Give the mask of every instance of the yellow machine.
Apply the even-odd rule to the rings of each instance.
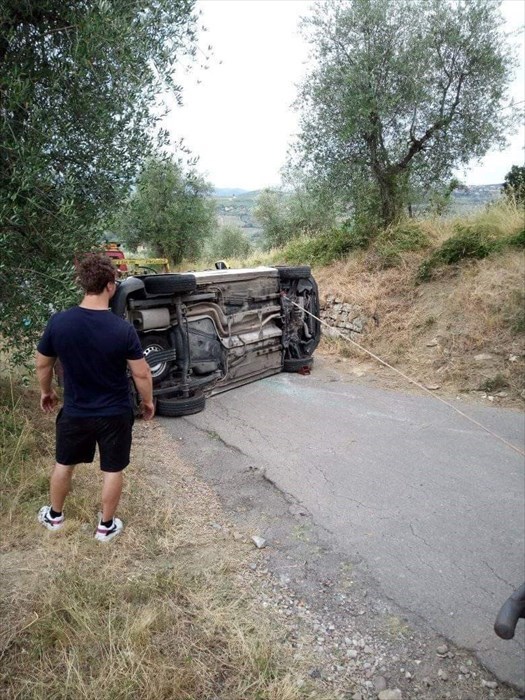
[[[120,277],[125,277],[130,275],[161,272],[166,273],[170,272],[167,258],[126,258],[121,248],[121,244],[116,242],[106,242],[105,247],[106,255],[111,258],[118,270]]]

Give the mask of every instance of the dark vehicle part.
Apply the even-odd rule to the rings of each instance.
[[[194,275],[188,274],[162,274],[164,275],[144,276],[144,282],[145,288],[148,294],[155,294],[159,295],[164,294],[168,295],[185,292],[193,292],[196,288],[196,281]]]
[[[319,295],[317,285],[311,274],[310,268],[306,266],[300,267],[278,267],[283,297],[283,345],[284,351],[283,362],[292,361],[298,362],[288,362],[288,368],[284,371],[300,371],[292,368],[294,366],[301,367],[299,360],[307,360],[311,358],[319,342],[321,334],[321,323],[317,320],[320,315]]]
[[[283,371],[291,373],[299,373],[304,372],[305,369],[309,370],[313,364],[313,357],[308,357],[303,359],[284,359],[283,364]]]
[[[145,357],[150,367],[154,384],[159,382],[167,376],[170,372],[171,362],[174,358],[174,353],[171,349],[167,338],[161,335],[147,334],[140,338]]]
[[[312,355],[320,339],[320,323],[309,314],[319,315],[319,299],[317,286],[308,266],[275,268],[229,269],[221,267],[217,269],[185,274],[171,274],[131,276],[121,282],[111,303],[112,311],[130,321],[137,331],[153,374],[153,395],[158,399],[158,414],[173,416],[186,415],[202,410],[207,397],[283,371],[307,373],[312,364]]]
[[[110,310],[118,316],[123,317],[126,315],[129,300],[136,298],[145,298],[145,289],[144,282],[139,278],[133,277],[129,277],[118,283],[117,291],[110,302]]]
[[[180,417],[195,414],[205,409],[205,396],[202,394],[196,394],[186,397],[157,398],[157,414],[168,417]]]
[[[285,266],[277,266],[278,272],[279,270],[279,275],[282,280],[295,280],[299,279],[308,278],[311,276],[311,268],[308,266],[297,266],[293,267]]]
[[[516,625],[520,618],[525,618],[525,583],[513,593],[502,606],[498,614],[494,627],[496,634],[503,639],[509,640],[514,637]]]

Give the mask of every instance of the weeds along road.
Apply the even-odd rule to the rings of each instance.
[[[523,687],[525,638],[523,620],[513,641],[504,643],[493,632],[494,618],[501,604],[523,581],[525,574],[524,533],[524,458],[431,397],[388,391],[366,386],[332,372],[314,372],[309,377],[281,374],[209,399],[204,412],[186,419],[164,421],[168,430],[182,442],[182,454],[201,466],[201,473],[218,481],[218,473],[235,489],[235,470],[260,470],[282,491],[309,511],[316,526],[327,531],[331,548],[343,556],[358,555],[363,558],[381,594],[425,621],[432,629],[461,647],[475,651],[481,662],[501,679]],[[521,449],[524,444],[524,416],[516,411],[458,404],[461,409]],[[213,463],[206,442],[214,438]]]

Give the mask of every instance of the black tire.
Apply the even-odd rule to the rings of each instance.
[[[196,280],[194,276],[189,274],[161,274],[157,275],[147,276],[143,278],[146,291],[149,294],[170,294],[186,292],[192,292],[196,290]]]
[[[195,414],[204,410],[206,400],[204,394],[196,394],[189,397],[165,398],[158,397],[157,402],[157,414],[161,416],[170,417],[180,417]]]
[[[169,350],[170,346],[166,337],[164,336],[153,334],[147,334],[140,337],[141,344],[144,352],[144,356],[147,360],[149,356],[153,356],[155,352]],[[168,361],[162,361],[154,365],[150,364],[151,358],[149,363],[153,380],[156,384],[161,381],[169,374],[171,367],[171,363]]]
[[[311,268],[308,266],[298,266],[294,267],[282,266],[278,266],[279,275],[281,280],[295,280],[307,278],[311,277]]]
[[[313,364],[313,357],[309,357],[301,358],[290,358],[284,359],[283,366],[283,371],[285,372],[296,373],[300,372],[304,368],[310,368]]]

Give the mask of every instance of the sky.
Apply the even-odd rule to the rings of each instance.
[[[183,106],[172,105],[165,125],[175,140],[183,137],[185,145],[199,158],[198,169],[216,188],[237,188],[252,190],[279,185],[281,169],[285,162],[287,149],[298,129],[298,114],[291,108],[297,93],[297,87],[308,68],[308,47],[298,32],[298,22],[301,16],[308,13],[309,0],[198,0],[197,7],[201,12],[201,24],[208,28],[201,35],[198,59],[192,69],[176,78],[183,88]],[[471,163],[467,172],[459,172],[458,176],[468,185],[501,183],[513,164],[524,164],[525,129],[523,124],[518,133],[512,137],[506,151],[489,152],[481,163]],[[509,30],[522,29],[514,43],[518,45],[519,66],[511,91],[513,102],[525,101],[524,40],[525,0],[504,0],[501,7]],[[207,48],[211,44],[214,54],[206,61]]]

